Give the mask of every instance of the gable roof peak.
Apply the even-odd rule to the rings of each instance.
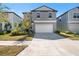
[[[43,5],[35,9],[31,10],[32,11],[52,11],[57,12],[57,10],[51,8],[45,5]]]
[[[45,5],[41,5],[43,6],[39,6],[42,7],[48,7]]]

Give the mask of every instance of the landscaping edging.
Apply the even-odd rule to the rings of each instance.
[[[79,35],[75,34],[68,34],[63,32],[61,33],[56,33],[67,38],[70,38],[72,40],[79,40]]]

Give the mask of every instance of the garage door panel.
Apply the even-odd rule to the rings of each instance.
[[[35,24],[35,32],[38,33],[49,33],[53,32],[53,24]]]

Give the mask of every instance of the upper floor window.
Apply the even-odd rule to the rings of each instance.
[[[40,13],[37,13],[37,18],[40,18]]]
[[[52,13],[49,13],[48,16],[48,18],[52,18]]]
[[[74,17],[73,15],[74,18],[79,18],[79,13],[74,13]]]

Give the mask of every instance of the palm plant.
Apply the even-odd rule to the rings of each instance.
[[[0,12],[4,12],[9,10],[9,8],[1,3],[0,4]]]
[[[0,22],[7,22],[7,16],[5,16],[5,13],[3,13],[9,10],[9,8],[1,3],[0,4]]]
[[[0,4],[0,23],[5,22],[6,22],[9,23],[7,19],[7,14],[5,12],[9,10],[9,8],[3,4],[1,2]],[[6,25],[6,23],[5,23],[6,27],[5,28],[9,26],[11,25]],[[4,31],[0,30],[1,32],[0,33]],[[1,26],[0,26],[1,28],[3,27]]]

